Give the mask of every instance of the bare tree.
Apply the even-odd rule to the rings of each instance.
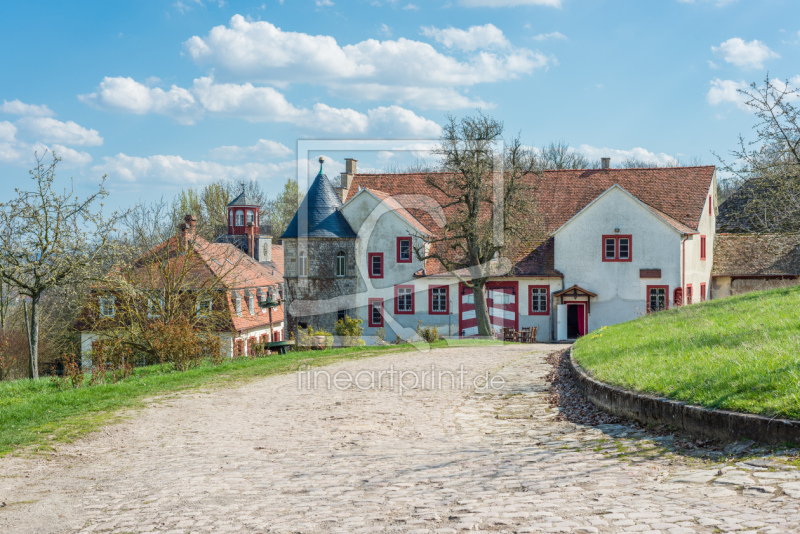
[[[534,153],[536,165],[537,169],[544,170],[585,169],[593,166],[589,159],[582,153],[571,148],[567,142],[560,140],[555,141],[543,146],[537,153]]]
[[[731,181],[738,189],[726,204],[725,213],[721,213],[721,223],[726,229],[734,231],[767,232],[781,231],[788,232],[800,232],[800,110],[796,104],[800,96],[800,92],[786,81],[770,79],[768,75],[761,86],[753,82],[748,89],[738,90],[745,99],[745,103],[755,114],[757,121],[753,128],[756,133],[756,139],[748,141],[740,133],[737,148],[729,154],[734,158],[730,164],[720,157],[724,170],[732,175]]]
[[[48,290],[83,283],[90,275],[91,267],[107,252],[106,245],[116,217],[104,218],[100,201],[106,194],[102,180],[98,191],[83,199],[75,195],[71,184],[60,193],[55,189],[56,167],[60,159],[53,153],[51,162],[45,163],[46,153],[36,157],[36,166],[30,172],[34,190],[15,189],[17,197],[0,205],[0,277],[15,288],[19,295],[30,297],[30,309],[26,319],[31,378],[38,379],[38,360],[41,308],[41,299]]]
[[[490,277],[507,273],[511,267],[510,259],[504,256],[522,242],[537,238],[530,234],[535,214],[531,202],[534,180],[526,175],[535,172],[538,162],[531,150],[523,146],[518,137],[503,142],[503,123],[483,114],[458,120],[451,116],[444,126],[440,146],[433,152],[441,157],[443,173],[427,175],[426,181],[444,200],[442,206],[448,219],[438,235],[427,239],[427,244],[414,250],[420,259],[431,259],[439,262],[474,292],[475,309],[479,336],[492,336],[492,331],[486,299],[485,285]]]

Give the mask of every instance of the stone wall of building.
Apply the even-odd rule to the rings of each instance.
[[[353,310],[355,306],[355,298],[358,276],[355,259],[355,240],[334,238],[309,238],[300,240],[294,239],[284,239],[285,300],[286,320],[287,332],[293,332],[296,339],[298,326],[311,326],[316,330],[322,330],[333,332],[340,310]],[[298,247],[306,252],[308,260],[307,276],[300,277],[298,270]],[[336,276],[336,256],[342,250],[346,255],[347,272],[345,276]]]

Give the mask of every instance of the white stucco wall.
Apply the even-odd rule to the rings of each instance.
[[[576,285],[598,295],[591,299],[587,331],[633,319],[647,312],[647,285],[669,285],[669,297],[671,301],[674,289],[681,286],[681,234],[619,187],[614,187],[600,197],[555,233],[555,268],[564,274],[564,288]],[[603,235],[631,235],[631,262],[602,262]],[[640,279],[640,269],[661,269],[661,279]]]
[[[698,234],[689,236],[686,241],[685,249],[686,258],[684,276],[684,304],[686,300],[686,285],[691,284],[693,292],[693,303],[701,302],[701,284],[706,284],[706,300],[710,299],[711,289],[711,271],[713,264],[714,244],[716,221],[716,172],[706,197],[706,198],[698,228]],[[706,260],[701,260],[701,235],[706,236]],[[709,197],[711,197],[711,212],[709,215]]]

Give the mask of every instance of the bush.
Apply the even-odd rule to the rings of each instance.
[[[362,321],[361,319],[353,319],[346,315],[343,319],[337,321],[334,331],[336,335],[340,338],[342,345],[346,347],[361,346],[366,345],[365,341],[361,337],[363,332]]]
[[[204,359],[204,347],[207,336],[201,334],[194,329],[186,317],[178,317],[166,322],[154,322],[148,325],[143,334],[148,338],[149,343],[162,366],[166,363],[172,364],[177,371],[184,371],[196,366]]]
[[[322,349],[333,347],[334,337],[332,333],[321,330],[315,331],[311,325],[306,329],[298,328],[298,339],[297,346],[300,347],[315,349]],[[312,339],[316,336],[321,336],[325,338],[320,344],[316,339]]]
[[[430,344],[438,340],[440,336],[439,335],[437,326],[427,327],[423,327],[420,320],[420,323],[417,328],[417,332],[418,336]]]

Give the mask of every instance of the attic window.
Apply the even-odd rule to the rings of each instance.
[[[630,235],[603,235],[603,252],[602,261],[607,262],[630,262],[632,254],[632,239]]]

